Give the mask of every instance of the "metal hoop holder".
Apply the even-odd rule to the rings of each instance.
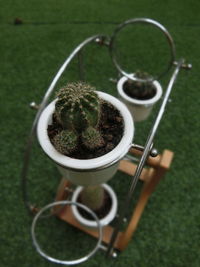
[[[146,18],[137,18],[135,19],[131,19],[119,25],[115,30],[112,36],[111,37],[110,46],[109,44],[111,58],[115,66],[121,75],[126,76],[128,79],[136,81],[136,80],[142,82],[147,82],[160,79],[163,76],[167,73],[172,66],[175,61],[175,55],[176,55],[174,42],[170,34],[165,27],[156,21]],[[171,57],[171,59],[169,64],[164,72],[158,75],[158,77],[154,77],[154,79],[140,79],[133,76],[123,70],[117,61],[115,54],[115,41],[117,36],[121,31],[122,29],[131,24],[146,24],[151,25],[157,28],[165,35],[166,39],[167,40],[170,47]]]
[[[99,220],[95,213],[90,209],[84,205],[81,204],[76,202],[68,201],[59,201],[50,204],[42,208],[36,215],[33,220],[31,230],[31,234],[33,242],[34,245],[39,254],[48,260],[54,263],[65,265],[74,265],[82,263],[86,261],[90,258],[97,252],[100,247],[102,240],[102,228]],[[83,209],[91,215],[97,223],[98,229],[98,233],[99,237],[96,245],[92,251],[85,256],[81,258],[75,260],[67,261],[63,261],[52,257],[47,254],[41,249],[35,236],[35,230],[37,223],[38,220],[44,211],[45,212],[47,209],[60,205],[64,206],[69,205],[75,205]]]
[[[79,73],[81,78],[83,75],[82,62],[82,58],[81,54],[84,47],[92,42],[94,42],[100,45],[108,47],[113,62],[119,73],[133,80],[137,80],[143,82],[147,82],[147,80],[138,79],[123,71],[116,59],[114,52],[116,35],[125,27],[130,24],[143,23],[155,26],[164,33],[171,49],[171,58],[170,63],[165,72],[160,74],[158,78],[167,73],[172,66],[176,67],[170,79],[159,110],[155,120],[147,138],[144,146],[133,144],[132,148],[141,151],[141,157],[138,164],[135,169],[134,175],[131,174],[132,177],[129,190],[120,212],[117,223],[113,231],[108,245],[105,250],[107,255],[113,255],[114,245],[119,232],[120,226],[122,224],[128,209],[134,191],[137,183],[142,173],[145,164],[148,160],[149,154],[153,157],[157,156],[157,152],[153,147],[153,141],[159,125],[164,113],[172,88],[181,68],[187,69],[191,69],[191,64],[185,64],[183,59],[175,60],[175,48],[173,40],[166,28],[159,23],[151,19],[145,18],[134,19],[128,20],[118,26],[114,31],[111,38],[101,34],[90,37],[77,46],[65,61],[58,71],[46,92],[40,105],[37,106],[33,101],[30,105],[31,107],[38,110],[32,125],[25,152],[22,173],[22,187],[24,203],[30,213],[38,212],[33,221],[31,231],[33,242],[39,254],[46,258],[48,260],[55,263],[69,265],[77,264],[87,260],[94,255],[101,246],[102,236],[102,230],[98,219],[92,211],[83,205],[69,201],[60,201],[52,203],[46,206],[39,211],[30,203],[27,187],[28,173],[29,169],[31,152],[34,141],[36,127],[37,127],[38,120],[43,110],[46,106],[59,79],[72,60],[77,54],[79,62]],[[35,237],[35,228],[38,220],[44,211],[57,205],[75,205],[80,207],[91,213],[98,225],[99,236],[97,244],[93,251],[84,257],[73,261],[62,261],[53,258],[42,251]],[[103,167],[106,168],[115,163],[114,161]],[[94,172],[99,169],[93,169]],[[118,160],[122,160],[121,156]]]

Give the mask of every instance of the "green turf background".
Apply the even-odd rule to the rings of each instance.
[[[117,24],[127,19],[137,17],[147,17],[157,20],[167,28],[175,41],[177,52],[177,59],[183,57],[193,64],[193,69],[189,72],[182,70],[175,85],[171,96],[172,101],[168,106],[155,140],[155,147],[161,151],[166,148],[175,152],[175,157],[170,171],[159,185],[149,202],[132,241],[126,250],[115,260],[105,258],[103,252],[98,252],[96,256],[81,266],[111,266],[178,267],[200,267],[200,210],[199,147],[199,113],[200,91],[199,78],[200,68],[199,64],[200,30],[200,2],[193,0],[174,1],[170,0],[163,1],[147,0],[124,1],[116,0],[101,1],[91,0],[86,1],[54,0],[4,1],[0,0],[0,102],[1,120],[0,143],[0,191],[0,266],[25,266],[55,266],[38,255],[32,245],[30,234],[31,217],[27,214],[23,204],[21,190],[20,177],[26,140],[36,112],[29,110],[28,104],[33,100],[39,103],[56,72],[65,59],[74,48],[87,37],[99,33],[111,34]],[[39,229],[41,242],[52,255],[65,259],[72,259],[84,255],[95,243],[92,239],[59,221],[52,218],[42,221]],[[43,154],[37,146],[33,153],[29,178],[29,185],[31,202],[41,206],[53,201],[60,177],[56,169]],[[86,78],[99,89],[116,95],[115,85],[108,81],[109,77],[116,77],[116,72],[108,55],[106,48],[97,47],[93,45],[85,51],[85,65],[87,69]],[[156,45],[156,38],[149,33],[147,41],[142,42],[140,48],[144,49],[137,60],[143,67],[148,57],[152,69],[156,72],[162,68],[167,56],[161,45]],[[136,131],[135,142],[143,145],[157,111],[157,106],[148,121],[136,124]],[[125,197],[130,180],[128,177],[119,174],[111,182],[122,201]],[[77,80],[77,61],[75,60],[59,82],[58,87],[68,81]],[[141,38],[132,38],[126,35],[121,47],[128,54],[135,54],[133,48]],[[23,20],[23,24],[17,26],[12,23],[17,16]],[[169,76],[161,81],[165,90]],[[127,62],[130,71],[135,71],[131,67],[131,62]]]

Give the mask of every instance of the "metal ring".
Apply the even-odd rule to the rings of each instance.
[[[38,253],[49,261],[53,262],[54,263],[65,265],[72,265],[79,264],[86,261],[95,254],[100,247],[102,240],[102,227],[98,218],[94,212],[90,209],[84,205],[76,202],[68,201],[58,201],[50,204],[49,204],[41,209],[36,215],[33,220],[31,228],[31,234],[33,242],[34,245]],[[56,206],[58,205],[75,205],[83,209],[89,213],[90,213],[97,223],[98,227],[99,237],[98,241],[94,249],[89,253],[85,256],[81,258],[75,260],[67,261],[63,261],[52,257],[47,254],[41,249],[35,236],[35,230],[37,222],[37,221],[43,212],[52,207]]]
[[[158,80],[169,71],[173,64],[175,60],[175,47],[174,42],[170,34],[165,27],[156,21],[151,19],[145,18],[134,18],[136,19],[131,19],[126,21],[119,25],[117,27],[113,33],[110,40],[109,49],[112,60],[114,64],[117,69],[122,75],[127,77],[128,79],[141,82],[147,82],[155,80]],[[171,50],[171,58],[170,62],[165,71],[152,79],[140,79],[135,77],[128,73],[123,70],[117,61],[115,56],[114,53],[114,42],[118,33],[126,26],[130,24],[134,24],[137,23],[143,23],[150,24],[160,29],[165,35],[170,46]]]

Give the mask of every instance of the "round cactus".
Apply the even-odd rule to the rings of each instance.
[[[68,155],[71,153],[73,153],[77,148],[78,138],[76,134],[72,131],[63,130],[54,137],[53,142],[55,147],[60,153]]]
[[[64,129],[75,130],[80,133],[85,129],[90,126],[95,127],[97,126],[99,121],[100,107],[99,99],[97,94],[94,90],[94,88],[87,84],[80,82],[75,83],[71,83],[66,86],[59,91],[57,96],[58,98],[55,106],[55,110],[56,116],[59,121],[62,125]]]
[[[100,147],[104,145],[104,141],[99,131],[94,128],[90,126],[91,127],[86,128],[82,133],[81,138],[84,145],[86,147],[90,150],[94,150],[96,148]]]
[[[140,99],[147,99],[152,97],[155,93],[155,87],[152,82],[148,79],[152,79],[152,75],[151,77],[148,73],[140,71],[136,71],[134,75],[134,77],[139,79],[146,80],[148,80],[145,82],[128,80],[127,83],[126,89],[125,91],[131,96]]]
[[[55,114],[57,119],[62,126],[63,130],[62,132],[56,135],[54,142],[56,149],[60,152],[64,154],[69,154],[74,151],[77,145],[79,139],[82,140],[83,145],[90,150],[93,150],[102,146],[104,143],[103,139],[99,131],[97,130],[100,116],[100,100],[97,94],[91,86],[85,83],[78,82],[76,83],[70,83],[65,87],[59,90],[57,96],[57,100],[55,106]]]

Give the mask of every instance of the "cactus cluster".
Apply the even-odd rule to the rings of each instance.
[[[55,106],[55,116],[58,121],[62,126],[63,130],[55,136],[54,141],[54,145],[58,151],[64,154],[69,154],[74,152],[77,148],[78,143],[80,139],[84,146],[90,150],[94,150],[94,149],[102,146],[104,142],[100,132],[98,130],[98,125],[100,117],[100,101],[98,96],[94,88],[87,84],[82,82],[78,82],[74,83],[71,83],[64,87],[60,89],[57,95],[57,100]]]

